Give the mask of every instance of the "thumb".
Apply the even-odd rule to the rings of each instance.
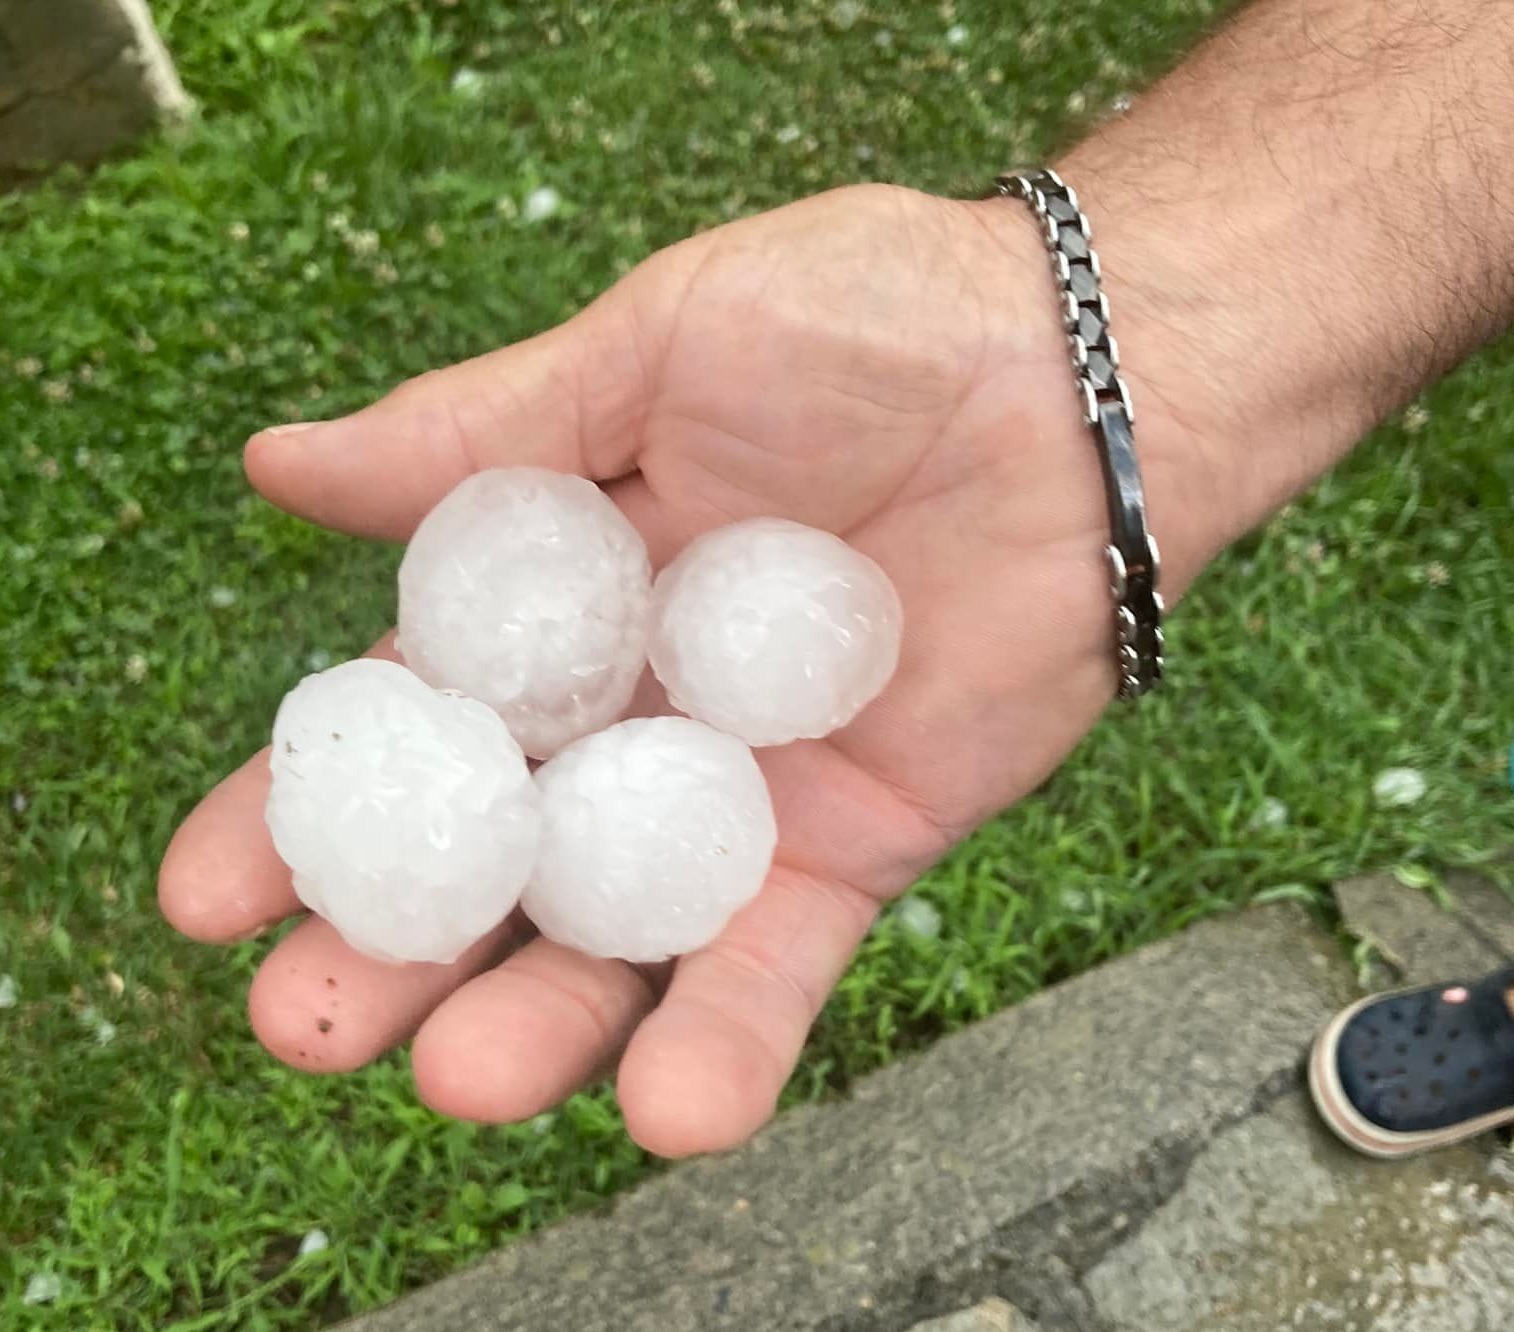
[[[254,435],[245,449],[245,467],[250,481],[268,500],[289,512],[334,529],[362,536],[404,540],[434,504],[470,473],[494,466],[535,465],[604,481],[633,469],[649,391],[645,370],[654,360],[651,349],[641,344],[630,296],[622,283],[566,323],[533,338],[406,382],[377,402],[343,419],[274,427]]]

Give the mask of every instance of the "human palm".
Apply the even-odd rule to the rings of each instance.
[[[585,474],[603,484],[645,536],[658,566],[701,530],[757,514],[781,515],[842,534],[892,575],[905,607],[901,667],[885,694],[838,734],[759,753],[777,809],[780,841],[767,886],[712,945],[659,969],[588,958],[538,937],[517,917],[452,965],[391,967],[352,953],[324,921],[307,919],[269,954],[249,996],[253,1028],[275,1056],[311,1072],[351,1069],[410,1037],[419,1094],[441,1112],[490,1122],[538,1114],[613,1066],[629,1131],[651,1151],[675,1156],[739,1143],[769,1117],[816,1013],[880,907],[977,822],[1042,780],[1098,715],[1113,690],[1102,501],[1094,455],[1080,426],[1043,262],[1030,227],[992,223],[980,207],[877,186],[839,191],[694,238],[654,257],[576,318],[538,338],[418,379],[345,421],[263,433],[247,449],[250,479],[279,506],[340,530],[403,540],[428,508],[471,470],[527,462]],[[161,905],[179,930],[209,942],[245,937],[299,909],[261,818],[269,779],[265,752],[222,782],[180,828],[162,867]]]

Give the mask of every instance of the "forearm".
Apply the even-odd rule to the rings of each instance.
[[[1188,525],[1196,564],[1268,514],[1342,455],[1370,428],[1514,320],[1514,8],[1504,0],[1259,0],[1118,120],[1088,139],[1059,163],[1092,217],[1125,366],[1149,414],[1159,470],[1181,452],[1187,476],[1167,493],[1154,477],[1152,501],[1158,529]]]

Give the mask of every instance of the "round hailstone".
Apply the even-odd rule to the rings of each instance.
[[[610,724],[624,714],[644,665],[650,572],[645,545],[631,524],[595,484],[575,476],[524,467],[480,472],[461,483],[429,513],[414,534],[399,571],[398,646],[406,662],[426,683],[466,693],[498,711],[527,755],[544,759],[572,740]]]
[[[266,817],[277,851],[293,871],[293,884],[301,902],[331,923],[354,949],[386,961],[449,962],[504,919],[515,906],[534,861],[540,829],[539,800],[520,749],[497,714],[475,700],[433,690],[396,662],[359,659],[306,678],[284,698],[275,719]]]
[[[522,908],[546,937],[594,956],[649,963],[694,950],[713,940],[736,910],[757,894],[767,874],[776,841],[776,826],[767,784],[746,744],[685,717],[631,719],[572,744],[536,772],[543,821],[538,863],[522,898]]]
[[[696,539],[659,575],[653,591],[650,655],[653,668],[676,708],[756,746],[780,745],[801,738],[819,738],[847,723],[884,688],[897,666],[902,624],[901,604],[892,583],[876,563],[829,533],[777,518],[758,518],[715,530]]]

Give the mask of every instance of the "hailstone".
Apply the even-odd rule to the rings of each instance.
[[[537,771],[543,822],[537,865],[522,898],[522,908],[546,937],[594,956],[650,963],[696,949],[713,940],[736,910],[756,895],[766,877],[776,842],[776,825],[767,785],[747,745],[686,717],[631,719],[571,744]]]
[[[431,511],[414,534],[399,570],[398,647],[410,669],[433,686],[458,690],[495,708],[527,755],[544,759],[572,740],[612,723],[624,714],[645,662],[650,573],[645,544],[627,519],[596,485],[580,477],[521,466],[477,473],[460,484]]]
[[[302,903],[330,922],[353,948],[386,961],[449,962],[505,918],[516,905],[533,863],[540,834],[539,798],[520,749],[497,714],[476,700],[432,689],[396,662],[359,659],[304,678],[283,700],[275,718],[266,817],[278,853],[293,871],[293,886]]]
[[[800,738],[819,738],[847,723],[884,688],[898,665],[903,611],[892,583],[876,563],[832,534],[778,518],[758,518],[717,529],[694,540],[657,578],[652,597],[651,664],[676,708],[755,746],[781,745]]]

